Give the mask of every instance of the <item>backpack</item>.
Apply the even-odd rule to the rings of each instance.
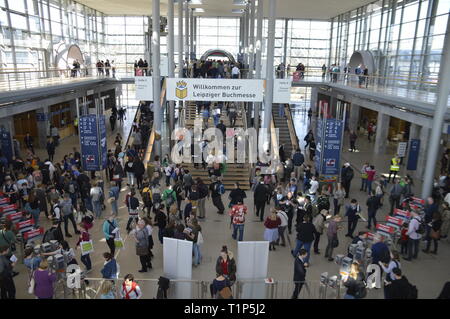
[[[160,203],[161,201],[161,194],[159,193],[152,193],[152,198],[154,203]]]
[[[173,197],[173,193],[176,191],[172,190],[172,191],[165,194],[167,194],[166,201],[165,199],[167,207],[169,207],[173,205],[175,201],[174,201]]]
[[[356,299],[361,299],[366,297],[367,293],[366,285],[364,281],[363,281],[358,288],[355,294]]]
[[[50,242],[52,240],[56,240],[55,232],[59,229],[55,228],[51,227],[53,228],[48,229],[45,233],[43,237],[42,243]]]
[[[223,184],[219,182],[218,182],[215,187],[215,190],[218,194],[223,195],[225,192],[225,188]]]
[[[407,294],[406,299],[418,299],[418,290],[416,286],[409,283],[409,287],[410,287],[408,292],[408,296]]]
[[[421,221],[417,219],[416,219],[419,223],[419,225],[416,231],[416,233],[421,234],[425,234],[426,230],[425,222]]]
[[[73,214],[72,204],[70,203],[68,203],[63,205],[61,211],[64,216],[69,216],[67,215]]]

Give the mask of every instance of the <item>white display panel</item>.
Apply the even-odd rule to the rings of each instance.
[[[163,262],[164,276],[172,280],[178,279],[179,280],[192,280],[192,242],[164,237],[163,242]],[[168,293],[168,298],[173,299],[188,299],[192,298],[192,282],[178,282],[180,283],[171,284]]]
[[[237,280],[242,281],[242,290],[240,296],[241,299],[262,299],[266,298],[266,292],[267,286],[264,281],[267,277],[269,249],[269,242],[265,241],[259,241],[247,242],[243,241],[238,243],[237,274]]]
[[[153,78],[148,76],[136,76],[135,79],[136,96],[136,100],[141,101],[153,101]]]

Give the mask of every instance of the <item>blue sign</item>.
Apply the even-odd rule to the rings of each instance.
[[[8,160],[8,162],[12,163],[13,151],[11,136],[10,132],[3,129],[0,132],[1,147],[2,153]]]
[[[420,150],[420,140],[418,139],[411,139],[410,142],[410,146],[409,150],[407,166],[407,170],[416,170],[417,168],[418,159]]]
[[[323,146],[322,151],[323,153],[320,173],[324,175],[339,175],[340,167],[340,156],[342,144],[342,132],[344,124],[342,120],[331,119],[327,119],[325,122],[323,141]]]
[[[106,130],[105,119],[104,115],[97,117],[97,115],[92,114],[88,115],[80,116],[79,123],[81,152],[82,158],[82,166],[85,170],[92,171],[102,170],[106,165]]]
[[[36,113],[36,120],[39,121],[47,121],[48,119],[48,114],[46,113]]]

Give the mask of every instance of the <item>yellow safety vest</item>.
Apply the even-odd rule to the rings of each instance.
[[[400,167],[399,168],[399,163],[400,161],[395,158],[393,158],[391,159],[391,163],[390,170],[393,171],[399,171]]]

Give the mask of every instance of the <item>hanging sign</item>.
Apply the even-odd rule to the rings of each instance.
[[[153,78],[148,76],[137,76],[135,78],[136,100],[141,101],[153,101]]]
[[[167,78],[167,100],[192,101],[218,101],[241,102],[263,102],[263,80],[232,79],[208,79],[186,78]]]
[[[411,139],[410,142],[410,147],[408,157],[407,166],[407,170],[416,170],[417,168],[418,159],[419,155],[420,147],[420,140],[418,139]]]
[[[397,153],[400,158],[405,157],[406,153],[407,146],[407,142],[399,142],[398,145]]]
[[[104,114],[98,117],[94,114],[80,116],[79,124],[81,152],[82,156],[82,165],[85,170],[92,171],[102,170],[106,165],[106,128]]]
[[[290,79],[275,79],[274,82],[273,99],[273,103],[275,103],[290,104],[291,98],[291,94],[292,80]]]

